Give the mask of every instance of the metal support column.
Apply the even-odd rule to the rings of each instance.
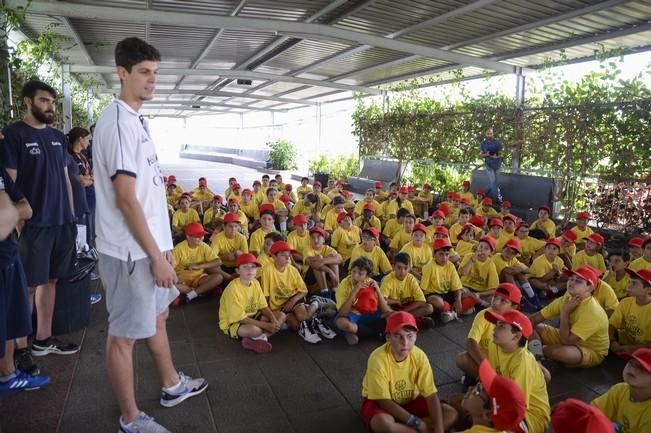
[[[62,71],[61,75],[62,79],[63,99],[62,103],[63,105],[63,132],[66,133],[72,128],[72,105],[70,87],[70,66],[70,64],[62,65]]]
[[[95,123],[94,114],[94,99],[93,94],[91,90],[87,90],[87,115],[89,123],[88,127],[89,126]]]
[[[524,143],[524,114],[523,109],[525,97],[525,78],[521,66],[516,69],[516,92],[515,96],[516,112],[514,130],[515,130],[514,145],[512,151],[512,173],[520,173],[520,160],[521,150]]]
[[[322,103],[318,103],[316,106],[316,130],[317,138],[316,136],[317,151],[321,149],[322,124]]]

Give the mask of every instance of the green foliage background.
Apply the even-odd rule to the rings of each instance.
[[[268,143],[269,149],[270,147],[269,162],[272,168],[278,170],[285,170],[296,169],[297,153],[296,146],[288,140],[278,139],[278,140]]]
[[[309,175],[313,175],[316,173],[327,173],[331,178],[344,181],[350,176],[356,176],[359,172],[359,157],[355,154],[332,157],[326,154],[322,154],[316,159],[309,161],[308,169]]]

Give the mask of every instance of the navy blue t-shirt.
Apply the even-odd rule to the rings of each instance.
[[[487,152],[491,155],[499,155],[501,151],[502,146],[501,142],[495,139],[490,140],[484,139],[480,145],[480,152]],[[497,159],[488,157],[485,157],[485,162],[488,167],[494,170],[498,170],[501,166],[501,159]]]
[[[14,261],[17,254],[17,234],[15,230],[10,236],[4,240],[0,240],[0,269],[3,269]],[[0,169],[0,191],[6,192],[13,202],[18,202],[24,198],[22,194],[18,190],[11,178],[1,166]]]
[[[24,195],[33,209],[33,217],[25,223],[37,226],[56,226],[74,222],[70,208],[66,186],[64,167],[66,166],[66,138],[62,132],[49,126],[43,129],[36,129],[21,121],[4,128],[2,132],[4,136],[4,141],[0,146],[0,165],[5,168],[18,170],[16,186]]]
[[[68,172],[72,188],[73,196],[73,200],[76,218],[80,218],[84,215],[89,213],[89,209],[86,196],[85,188],[81,182],[80,177],[81,173],[78,165],[73,156],[68,153],[66,157]]]

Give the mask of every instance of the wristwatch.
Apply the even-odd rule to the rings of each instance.
[[[422,420],[418,417],[412,414],[411,413],[406,423],[409,426],[417,430],[418,430],[422,422]]]

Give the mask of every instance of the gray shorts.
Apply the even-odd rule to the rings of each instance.
[[[99,262],[98,267],[102,283],[105,290],[109,324],[108,335],[136,339],[143,339],[151,337],[156,334],[156,317],[165,311],[173,300],[179,295],[179,291],[175,288],[170,289],[157,286],[151,268],[151,262],[149,258],[133,261],[123,261],[99,252]]]

